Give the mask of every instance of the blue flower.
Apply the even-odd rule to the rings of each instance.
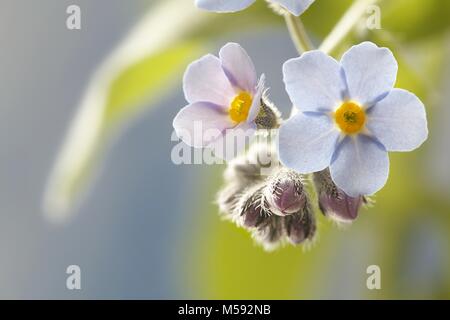
[[[300,57],[287,61],[283,67],[285,85],[292,102],[301,112],[284,123],[280,129],[279,151],[281,162],[286,166],[303,174],[321,171],[329,166],[333,182],[349,196],[370,195],[381,189],[386,183],[389,172],[389,164],[388,151],[411,151],[417,148],[427,139],[428,133],[425,109],[423,103],[413,94],[405,90],[393,88],[396,81],[398,65],[391,51],[386,48],[380,48],[368,41],[351,48],[344,54],[340,63],[324,53],[319,51],[307,52]]]
[[[196,0],[195,2],[198,7],[209,11],[220,12],[234,12],[242,10],[248,7],[253,4],[257,0]],[[298,16],[305,12],[308,8],[315,0],[271,0],[269,1],[280,5],[287,10],[293,14]]]

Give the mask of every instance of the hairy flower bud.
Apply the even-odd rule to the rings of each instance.
[[[266,201],[261,191],[265,187],[261,187],[246,200],[244,205],[240,214],[242,223],[244,227],[251,228],[257,227],[263,223],[268,217],[272,215],[271,211],[267,207]]]
[[[249,207],[242,213],[242,222],[245,227],[250,228],[257,227],[264,219],[263,215],[260,209],[255,205],[253,205]]]
[[[320,208],[325,215],[329,216],[341,221],[345,222],[349,222],[354,220],[357,218],[359,210],[363,202],[363,200],[361,196],[355,198],[347,195],[341,190],[338,190],[338,196],[328,195],[324,194],[319,197],[319,204]]]
[[[306,197],[304,190],[301,176],[292,170],[282,169],[275,175],[268,180],[268,185],[266,189],[265,195],[270,206],[271,206],[272,212],[280,216],[284,216],[296,213],[303,209],[306,203]]]
[[[363,196],[353,197],[348,196],[347,194],[336,186],[332,180],[328,169],[314,174],[314,181],[318,194],[319,206],[324,215],[325,215],[340,222],[350,222],[356,219],[362,204],[366,201]]]
[[[279,163],[276,149],[267,144],[254,144],[244,156],[235,159],[229,163],[224,176],[225,180],[225,185],[218,194],[217,201],[224,218],[249,231],[257,243],[261,245],[267,250],[272,250],[286,243],[296,245],[312,239],[316,229],[314,215],[310,205],[309,195],[303,184],[301,175],[292,170],[282,167]],[[271,165],[266,167],[266,161],[256,161],[257,159],[270,160]],[[264,175],[260,172],[264,168]]]
[[[281,118],[280,113],[276,106],[271,102],[265,94],[261,100],[261,106],[258,114],[255,120],[256,126],[257,124],[258,129],[274,129],[280,127]]]
[[[284,234],[282,218],[274,215],[273,214],[270,218],[265,221],[260,227],[255,230],[253,234],[255,239],[263,245],[267,250],[271,250],[277,247],[280,243]]]
[[[309,204],[306,204],[303,210],[294,214],[290,216],[285,217],[284,222],[287,236],[289,241],[294,244],[300,244],[306,240],[310,240],[314,237],[316,230],[316,225],[314,216],[313,211]]]

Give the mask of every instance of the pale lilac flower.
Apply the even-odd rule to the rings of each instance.
[[[195,2],[198,7],[209,11],[218,12],[234,12],[239,11],[245,9],[254,3],[257,0],[196,0]],[[270,0],[268,1],[279,5],[293,14],[298,16],[305,12],[308,8],[315,0]]]
[[[280,130],[279,152],[281,161],[284,165],[301,173],[308,173],[320,171],[330,166],[331,176],[336,185],[351,197],[373,194],[383,187],[387,181],[389,170],[388,151],[411,151],[417,148],[427,139],[428,133],[425,109],[421,101],[413,94],[405,90],[393,88],[396,81],[398,65],[391,51],[386,48],[380,48],[369,42],[365,42],[352,48],[344,54],[340,63],[324,53],[319,51],[307,52],[300,57],[287,61],[283,67],[286,89],[293,103],[301,112],[283,124]]]
[[[209,147],[214,149],[216,156],[226,159],[232,158],[235,154],[226,154],[229,150],[229,142],[233,144],[233,152],[243,149],[248,139],[256,130],[255,120],[259,112],[264,88],[264,75],[258,80],[254,65],[247,53],[238,43],[228,43],[221,49],[218,57],[209,54],[194,62],[189,65],[184,75],[183,86],[185,97],[189,104],[179,111],[172,124],[178,136],[187,144],[194,147]]]

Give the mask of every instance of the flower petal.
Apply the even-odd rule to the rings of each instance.
[[[391,51],[386,48],[381,48],[370,42],[364,42],[349,49],[342,57],[341,63],[344,70],[349,92],[349,98],[369,107],[387,94],[393,88],[396,81],[398,66],[397,62]]]
[[[369,110],[367,127],[374,136],[385,146],[388,151],[411,151],[419,147],[428,138],[428,132],[426,115],[423,103],[413,94],[405,90],[398,89],[394,89],[382,100]]]
[[[331,176],[335,184],[347,194],[352,197],[356,197],[362,195],[369,195],[373,194],[382,188],[385,184],[387,180],[389,172],[389,160],[387,152],[383,146],[369,137],[362,135],[354,137],[347,137],[338,148],[330,167]]]
[[[346,90],[345,83],[341,75],[341,69],[338,62],[321,51],[311,51],[304,54],[300,57],[289,60],[283,65],[284,80],[287,92],[294,105],[303,111],[319,112],[320,111],[330,111],[342,102],[343,94]]]
[[[245,148],[249,146],[252,139],[256,132],[256,126],[254,123],[250,123],[242,122],[242,123],[233,128],[229,128],[224,131],[215,141],[211,143],[208,147],[214,149],[214,155],[219,158],[229,161],[237,157]]]
[[[304,11],[305,12],[308,8],[315,0],[272,0],[273,2],[278,3],[288,10],[288,11],[297,16],[301,15]]]
[[[304,174],[323,170],[329,166],[337,144],[340,135],[329,116],[320,114],[308,115],[299,113],[287,121],[281,126],[279,134],[279,154],[281,162],[287,167]]]
[[[186,99],[189,103],[193,103],[201,101],[215,104],[219,106],[225,106],[227,109],[236,94],[221,65],[221,61],[215,56],[209,54],[190,64],[185,73],[183,81],[183,87]]]
[[[210,11],[219,12],[234,12],[242,10],[246,8],[255,2],[255,0],[196,0],[196,6],[202,9]]]
[[[226,129],[234,126],[234,124],[228,115],[228,114],[222,111],[221,107],[207,102],[196,102],[185,107],[179,111],[173,122],[173,126],[179,138],[184,141],[187,145],[195,147],[204,147],[206,146],[220,137]]]
[[[250,107],[249,114],[247,118],[247,122],[251,122],[255,121],[256,117],[257,117],[261,107],[261,101],[265,88],[265,75],[263,74],[260,79],[258,84],[256,88],[256,92],[254,96],[253,97],[252,106]]]
[[[257,85],[257,76],[255,67],[251,59],[245,50],[237,43],[227,43],[220,51],[219,56],[221,60],[224,71],[231,82],[234,85],[242,91],[245,91],[250,93],[254,93]]]

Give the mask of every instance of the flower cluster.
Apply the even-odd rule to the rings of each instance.
[[[281,245],[289,243],[296,245],[302,243],[312,241],[316,232],[316,223],[311,201],[306,188],[304,177],[296,172],[283,167],[279,163],[276,149],[265,143],[254,143],[246,154],[237,158],[230,162],[225,174],[226,187],[219,192],[217,202],[224,217],[249,230],[255,240],[269,251]],[[263,168],[270,164],[270,170],[265,170],[265,175],[261,174]]]
[[[394,88],[398,69],[397,61],[391,51],[369,42],[364,42],[349,49],[339,62],[330,56],[318,50],[309,51],[284,63],[282,70],[286,90],[294,106],[299,112],[282,123],[278,110],[265,96],[264,74],[258,79],[254,64],[244,49],[236,43],[228,43],[219,51],[219,57],[207,55],[191,64],[185,73],[183,87],[188,105],[179,112],[173,123],[177,135],[190,146],[212,148],[216,156],[230,161],[225,174],[225,187],[219,192],[218,203],[221,211],[225,217],[250,231],[255,239],[267,248],[272,248],[284,243],[297,244],[312,241],[316,232],[316,226],[313,199],[318,199],[316,206],[326,216],[338,222],[350,222],[356,219],[362,206],[368,203],[368,196],[375,194],[386,184],[389,172],[388,152],[413,151],[427,139],[428,133],[425,107],[418,97],[405,90]],[[242,1],[198,0],[197,5],[205,9],[224,12],[241,10],[255,1]],[[276,129],[278,139],[276,149],[254,142],[250,137],[269,129]],[[314,1],[274,1],[298,16]],[[265,175],[261,174],[262,165],[257,160],[262,153],[268,153],[272,165]]]

